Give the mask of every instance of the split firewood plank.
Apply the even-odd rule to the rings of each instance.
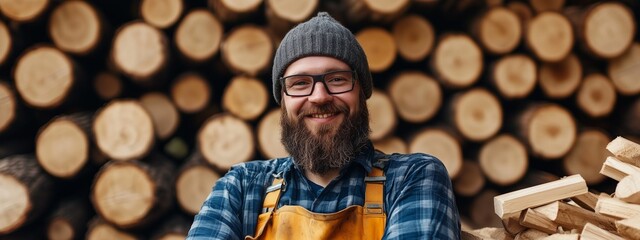
[[[241,76],[236,76],[230,80],[225,89],[221,100],[223,109],[243,120],[252,121],[259,117],[266,109],[269,103],[270,97],[271,97],[265,84],[259,79]]]
[[[595,208],[598,200],[598,196],[597,195],[590,192],[588,192],[588,193],[571,197],[571,201],[572,200],[578,205],[583,208],[591,211],[595,211]]]
[[[168,96],[161,92],[148,92],[139,98],[139,102],[148,112],[153,121],[156,136],[161,140],[167,139],[174,134],[180,124],[180,116],[176,107],[171,101]]]
[[[467,34],[445,34],[439,38],[432,57],[430,63],[432,69],[435,74],[437,79],[448,88],[455,88],[457,89],[467,87],[475,83],[480,76],[484,65],[482,52],[479,46]]]
[[[572,175],[559,180],[531,187],[504,194],[494,197],[494,205],[495,213],[501,218],[506,214],[520,211],[527,208],[539,206],[546,203],[587,193],[588,191],[585,180],[579,175]]]
[[[574,40],[573,29],[568,19],[559,13],[553,12],[544,12],[537,15],[529,21],[525,35],[525,40],[528,46],[537,58],[544,62],[557,62],[566,58],[573,48]]]
[[[50,0],[32,0],[28,1],[0,1],[0,12],[9,19],[13,21],[20,22],[30,22],[34,21],[42,16],[46,11],[51,2]]]
[[[579,108],[588,115],[595,118],[609,115],[613,110],[615,106],[617,96],[615,88],[612,82],[605,75],[594,73],[586,76],[583,80],[577,92],[576,101]]]
[[[485,179],[481,169],[479,165],[476,161],[465,160],[458,176],[453,182],[453,187],[456,194],[460,196],[470,197],[474,196],[481,191],[485,184]]]
[[[208,163],[217,168],[225,171],[235,164],[250,160],[254,156],[255,148],[255,142],[253,133],[250,126],[247,123],[236,117],[227,113],[222,113],[211,116],[201,127],[197,134],[197,146]]]
[[[65,1],[55,7],[51,14],[48,30],[52,40],[57,47],[62,50],[71,54],[84,55],[91,53],[107,38],[104,37],[105,29],[105,23],[97,9],[87,2],[83,1]]]
[[[526,230],[521,232],[515,236],[514,240],[535,240],[544,238],[549,236],[549,234],[543,232],[535,229],[528,229]]]
[[[406,60],[412,62],[417,62],[426,58],[432,51],[435,40],[435,31],[430,21],[420,15],[414,14],[410,14],[399,19],[395,22],[392,29],[392,33],[398,48],[398,54]]]
[[[469,140],[478,142],[483,141],[493,136],[499,131],[502,126],[503,111],[502,106],[496,96],[484,88],[478,87],[455,95],[450,102],[449,108],[451,115],[449,116],[455,127],[462,136]]]
[[[274,108],[264,115],[258,124],[256,135],[258,139],[258,149],[262,156],[268,159],[276,158],[281,157],[285,157],[289,155],[283,145],[281,141],[281,125],[280,121],[281,117],[281,108]]]
[[[588,240],[623,240],[625,239],[607,230],[601,228],[591,223],[586,223],[586,224],[581,233],[581,239]]]
[[[164,33],[148,24],[141,21],[134,21],[122,25],[117,31],[113,39],[110,58],[118,71],[134,80],[137,83],[144,85],[156,85],[163,79],[159,77],[165,72],[170,58],[169,53],[169,44]]]
[[[627,176],[620,180],[616,187],[615,193],[615,197],[629,203],[640,204],[640,174],[633,174]]]
[[[485,176],[492,182],[501,186],[508,186],[520,180],[525,176],[529,162],[528,155],[525,146],[518,140],[510,134],[502,134],[488,141],[481,147],[478,159],[481,168]]]
[[[368,27],[357,32],[355,36],[365,53],[371,72],[376,73],[383,72],[390,68],[395,61],[398,52],[395,40],[388,30],[378,27]]]
[[[529,228],[520,224],[520,217],[522,213],[523,212],[515,212],[513,213],[505,214],[505,216],[501,219],[502,221],[503,226],[506,231],[513,235],[515,235]],[[527,210],[522,210],[525,211]]]
[[[176,195],[177,202],[180,208],[186,213],[192,216],[198,213],[203,203],[211,192],[212,189],[215,185],[215,183],[221,176],[209,166],[199,151],[194,151],[183,166],[178,171],[175,183]]]
[[[439,128],[426,128],[426,129],[416,132],[409,142],[409,152],[420,152],[432,154],[432,155],[437,157],[446,167],[448,174],[451,179],[455,179],[461,168],[463,160],[462,157],[462,150],[458,139],[447,130]]]
[[[208,0],[208,7],[213,10],[216,16],[220,17],[221,20],[225,22],[234,22],[248,17],[257,12],[263,0],[245,0],[241,1],[231,0]]]
[[[617,221],[616,224],[618,234],[624,237],[631,239],[640,239],[640,216],[636,216],[631,218]]]
[[[140,15],[143,20],[149,24],[153,26],[161,29],[165,29],[170,27],[174,25],[180,18],[184,9],[184,5],[182,0],[141,0],[140,7]]]
[[[519,223],[523,226],[529,228],[538,230],[544,232],[548,234],[553,234],[557,232],[559,225],[550,219],[545,215],[536,211],[536,210],[530,208],[526,208],[528,209],[521,211]]]
[[[518,119],[518,132],[524,141],[530,147],[532,155],[547,159],[554,159],[562,157],[568,152],[574,144],[576,137],[576,122],[573,116],[567,109],[560,105],[553,103],[543,103],[539,104],[534,104],[526,108],[521,114]]]
[[[209,82],[199,74],[191,72],[187,72],[179,76],[171,86],[171,97],[177,108],[182,112],[190,114],[200,112],[208,105],[212,97],[211,88]]]
[[[569,152],[564,158],[562,163],[566,173],[571,175],[576,174],[580,174],[589,185],[597,184],[603,181],[607,177],[599,173],[603,163],[607,157],[611,155],[605,148],[610,139],[606,133],[600,130],[585,130],[578,134],[576,142]]]
[[[640,168],[640,144],[634,142],[627,139],[623,137],[618,136],[606,146],[607,151],[608,150],[616,156],[616,158],[622,161],[633,165]]]
[[[493,64],[491,70],[490,81],[497,89],[501,95],[509,99],[519,99],[527,97],[535,88],[538,76],[536,64],[530,56],[523,54],[515,54],[502,57]]]
[[[256,25],[250,24],[245,24],[237,27],[226,34],[226,38],[223,42],[221,50],[223,63],[234,72],[244,74],[251,76],[256,76],[270,68],[274,52],[274,48],[272,39],[265,29]]]
[[[635,204],[627,203],[621,200],[614,198],[600,197],[595,208],[595,212],[603,215],[608,216],[619,219],[625,219],[634,217],[640,215],[640,205]]]
[[[370,137],[371,140],[378,140],[383,138],[393,132],[396,127],[398,123],[395,108],[394,110],[393,104],[389,96],[383,91],[374,88],[371,96],[366,102],[369,110],[370,126],[371,130]]]
[[[443,94],[440,86],[436,80],[420,71],[405,71],[392,78],[387,88],[388,93],[400,118],[411,123],[422,123],[427,121],[435,116],[441,107],[443,99]]]
[[[119,76],[111,72],[105,71],[97,74],[93,80],[93,86],[96,93],[102,100],[108,101],[113,99],[122,95],[123,91],[123,86],[122,81]]]
[[[189,12],[182,20],[179,24],[174,35],[174,40],[177,48],[182,55],[189,60],[198,63],[210,60],[218,53],[223,35],[223,26],[217,18],[209,10],[201,9],[196,9]]]
[[[551,63],[547,62],[541,64],[539,71],[539,84],[544,93],[547,97],[556,99],[565,98],[573,94],[579,88],[583,75],[582,77],[583,68],[581,63],[575,54],[570,54],[566,57],[558,62]]]
[[[640,174],[640,168],[630,164],[624,162],[614,157],[611,156],[606,159],[601,168],[600,173],[601,174],[616,180],[619,181],[626,176],[633,174]]]
[[[587,222],[591,223],[601,228],[611,231],[615,231],[615,219],[600,215],[586,209],[559,201],[556,201],[549,204],[534,208],[535,211],[545,216],[565,229],[582,229]]]
[[[472,25],[472,31],[474,35],[479,42],[489,53],[499,55],[511,52],[520,42],[522,34],[522,25],[518,16],[514,12],[507,8],[501,6],[497,6],[491,8],[481,15]]]
[[[86,240],[111,240],[115,239],[124,240],[135,240],[142,239],[135,235],[117,228],[114,226],[106,222],[98,216],[95,217],[87,223],[88,227],[86,234]]]
[[[636,67],[640,62],[640,43],[636,42],[631,45],[631,46],[624,54],[609,61],[607,69],[608,75],[611,79],[618,93],[627,96],[632,96],[640,93],[640,81],[637,81],[637,77],[640,73],[640,68]]]
[[[404,140],[399,137],[391,135],[379,140],[375,141],[373,141],[373,144],[375,149],[387,154],[395,153],[399,153],[404,154],[408,153],[408,148],[407,144]]]

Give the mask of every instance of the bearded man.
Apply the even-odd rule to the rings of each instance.
[[[287,33],[276,52],[272,72],[273,94],[277,103],[281,105],[282,143],[292,156],[264,161],[254,161],[236,165],[218,181],[196,216],[187,239],[460,239],[459,216],[449,177],[443,164],[435,157],[421,153],[387,155],[374,150],[369,138],[369,119],[366,101],[372,94],[372,79],[364,52],[352,33],[326,13],[322,12],[315,17],[295,27]]]

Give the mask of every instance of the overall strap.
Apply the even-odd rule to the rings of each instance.
[[[272,185],[267,188],[265,197],[263,203],[262,213],[273,212],[273,211],[276,207],[279,201],[280,197],[281,191],[284,187],[283,177],[275,176],[273,180]]]
[[[365,214],[384,214],[384,183],[386,180],[383,170],[377,167],[373,167],[367,177],[365,177],[365,202],[364,206]]]

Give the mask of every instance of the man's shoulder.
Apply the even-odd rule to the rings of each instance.
[[[235,171],[240,172],[251,175],[258,173],[263,174],[276,174],[282,172],[290,167],[292,163],[289,157],[282,158],[278,158],[267,160],[255,160],[247,162],[240,163],[232,166],[231,171]]]
[[[406,174],[406,172],[411,172],[420,171],[425,168],[429,171],[434,172],[439,172],[446,173],[446,169],[443,163],[436,157],[432,155],[423,153],[412,153],[406,154],[395,153],[389,154],[381,155],[383,161],[387,161],[384,164],[384,168],[388,171],[396,172],[396,174]],[[380,159],[377,165],[379,165]],[[374,162],[374,166],[376,165]]]

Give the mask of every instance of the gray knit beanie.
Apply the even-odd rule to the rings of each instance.
[[[351,31],[342,25],[325,12],[320,12],[317,16],[307,21],[296,26],[288,32],[281,42],[275,54],[272,72],[273,93],[276,103],[280,104],[281,96],[281,85],[279,80],[283,75],[287,67],[295,61],[301,58],[309,56],[327,56],[336,58],[344,62],[354,70],[367,99],[372,95],[372,78],[370,73],[366,56],[362,48]]]

